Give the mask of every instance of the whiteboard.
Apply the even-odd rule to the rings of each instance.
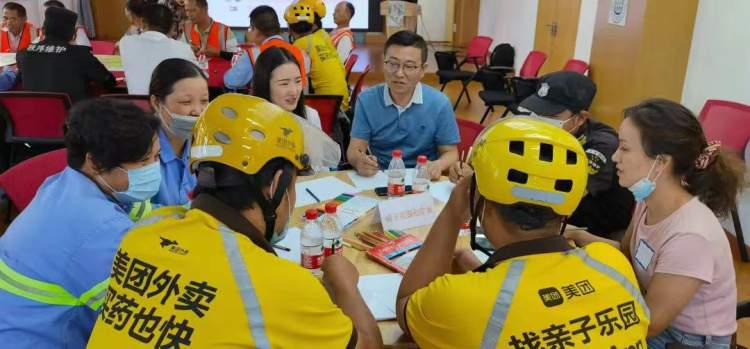
[[[271,1],[255,0],[209,0],[209,15],[216,20],[232,27],[249,27],[249,13],[256,7],[260,5],[267,5],[272,7],[276,10],[281,26],[286,28],[287,24],[283,17],[285,9],[296,0],[275,0]],[[355,8],[355,15],[351,21],[351,29],[369,29],[368,17],[369,7],[367,0],[348,0]],[[342,0],[325,0],[326,6],[326,15],[322,20],[324,28],[335,28],[336,26],[333,21],[333,14],[335,5]]]

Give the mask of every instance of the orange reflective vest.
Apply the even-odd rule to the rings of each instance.
[[[335,47],[337,47],[340,40],[345,37],[349,37],[351,39],[352,43],[352,48],[355,48],[353,33],[350,29],[346,29],[348,30],[337,30],[333,32],[333,36],[331,38],[332,42]]]
[[[271,38],[263,43],[260,47],[253,47],[245,48],[246,53],[247,52],[253,66],[255,66],[257,57],[262,52],[271,47],[276,47],[283,48],[290,52],[295,58],[299,65],[303,87],[307,85],[307,71],[306,71],[304,58],[301,50],[293,45],[282,39],[278,38]]]
[[[10,42],[10,36],[8,31],[4,30],[0,33],[0,52],[4,53],[17,52],[21,50],[26,49],[31,43],[33,39],[32,35],[36,32],[32,30],[33,26],[30,23],[26,22],[22,31],[20,39],[17,47],[13,48]]]
[[[213,21],[210,27],[208,36],[204,47],[204,43],[201,40],[201,36],[196,24],[188,24],[185,30],[186,33],[190,33],[190,40],[192,45],[204,48],[210,47],[217,49],[220,51],[226,51],[226,40],[228,36],[229,27],[219,22]]]

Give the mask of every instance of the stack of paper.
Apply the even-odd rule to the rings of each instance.
[[[348,171],[347,174],[356,187],[361,190],[372,190],[378,187],[386,187],[388,182],[388,177],[384,171],[378,171],[374,176],[370,177],[366,177],[358,175],[355,171]],[[412,185],[415,172],[415,168],[409,168],[411,169],[406,169],[405,182],[406,185]]]
[[[351,194],[355,194],[360,192],[360,190],[342,181],[335,177],[326,177],[318,179],[310,180],[302,182],[297,182],[295,187],[296,191],[296,203],[295,207],[300,207],[325,201],[332,199],[344,193]]]
[[[383,274],[367,275],[360,277],[358,284],[358,288],[368,307],[377,321],[390,320],[397,318],[395,308],[398,289],[402,279],[401,274],[395,273],[390,274]]]
[[[337,215],[341,224],[343,229],[347,229],[351,224],[377,206],[379,200],[361,196],[355,196],[337,207]]]

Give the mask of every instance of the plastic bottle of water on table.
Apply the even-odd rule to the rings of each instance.
[[[204,54],[200,54],[197,58],[198,67],[203,71],[207,79],[209,76],[209,64],[207,56]]]
[[[323,231],[324,243],[324,256],[327,257],[335,254],[339,254],[343,253],[342,234],[342,229],[341,224],[337,216],[337,203],[330,202],[325,205],[326,214],[322,217],[321,226]]]
[[[387,171],[388,181],[388,188],[387,192],[389,197],[402,197],[405,193],[405,179],[406,171],[402,156],[402,150],[394,150],[392,153],[392,157]]]
[[[300,241],[301,245],[301,266],[309,270],[314,274],[319,275],[321,274],[321,266],[324,258],[323,243],[324,242],[322,228],[317,220],[318,216],[318,212],[314,209],[308,209],[306,212],[306,223],[302,230]]]
[[[413,193],[420,193],[429,191],[429,189],[431,178],[427,165],[428,161],[426,156],[421,155],[417,157],[417,164],[415,169],[415,173],[412,185]]]

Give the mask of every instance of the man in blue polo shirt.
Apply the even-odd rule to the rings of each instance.
[[[160,146],[156,136],[160,123],[159,119],[126,101],[100,99],[80,102],[70,111],[65,127],[68,166],[60,173],[46,180],[28,207],[14,220],[0,240],[0,346],[7,348],[82,348],[86,345],[105,295],[112,262],[121,239],[133,225],[127,213],[132,202],[147,200],[157,192],[161,178],[158,159]],[[144,277],[143,270],[131,269],[127,278],[136,282]]]
[[[428,165],[432,178],[436,179],[458,159],[457,145],[461,140],[450,100],[439,91],[420,82],[424,75],[427,57],[427,45],[422,37],[411,31],[400,31],[391,36],[385,44],[385,83],[373,87],[362,92],[357,101],[351,135],[351,140],[347,153],[347,159],[359,174],[365,176],[375,175],[379,169],[386,169],[391,159],[391,152],[398,149],[402,151],[404,161],[407,167],[415,167],[418,155],[426,155],[430,161]]]

